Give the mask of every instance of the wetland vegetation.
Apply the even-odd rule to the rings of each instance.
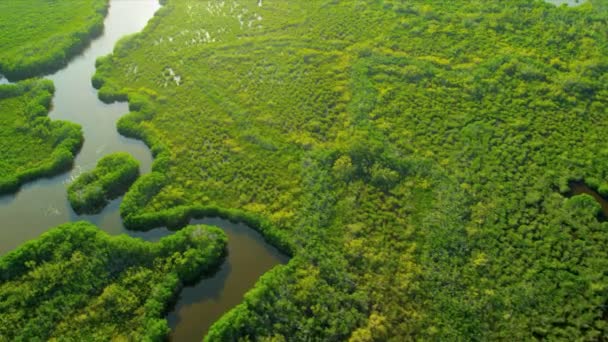
[[[608,194],[608,150],[604,141],[608,126],[608,11],[603,1],[591,0],[577,7],[555,6],[542,1],[397,1],[167,0],[142,33],[122,38],[112,54],[98,59],[92,82],[103,102],[128,100],[130,113],[119,120],[118,131],[125,136],[144,140],[155,157],[151,172],[135,180],[119,207],[124,223],[129,229],[182,228],[193,218],[216,216],[246,223],[292,259],[265,274],[239,304],[217,321],[204,338],[209,341],[534,340],[602,340],[608,336],[608,250],[608,223],[601,219],[599,199]],[[193,279],[218,260],[227,240],[218,229],[186,227],[155,245],[126,238],[109,238],[83,222],[58,228],[0,259],[0,305],[19,303],[0,311],[0,326],[19,327],[0,333],[13,339],[35,337],[159,339],[167,335],[167,326],[161,316],[180,283]],[[209,232],[203,246],[191,243],[193,229]],[[88,275],[118,272],[117,276],[88,279]],[[60,270],[83,270],[59,279]],[[597,192],[570,187],[583,182]]]
[[[68,199],[72,207],[76,213],[80,214],[84,213],[91,214],[99,213],[110,201],[124,194],[139,175],[139,162],[127,153],[115,153],[106,156],[99,160],[95,169],[82,174],[69,185],[68,190]]]
[[[94,36],[99,35],[103,29],[103,19],[107,11],[108,0],[63,0],[59,1],[47,0],[6,0],[0,2],[0,47],[0,73],[6,76],[9,80],[22,79],[47,73],[66,65],[69,59],[82,50]]]
[[[68,170],[71,166],[75,156],[83,141],[83,136],[79,125],[68,122],[50,120],[47,115],[51,105],[54,90],[53,83],[47,80],[33,79],[14,84],[0,85],[0,194],[17,191],[22,183],[43,176],[49,176]]]
[[[0,158],[0,193],[14,192],[25,182],[44,176],[55,175],[70,168],[75,156],[83,141],[79,126],[66,122],[51,122],[46,116],[50,109],[54,88],[51,80],[37,80],[32,78],[58,70],[85,47],[91,39],[103,32],[103,20],[108,8],[108,0],[73,0],[57,1],[35,0],[0,1],[0,75],[12,80],[30,79],[19,83],[7,85],[0,84],[1,145]]]
[[[606,335],[605,307],[606,225],[596,220],[597,204],[586,197],[566,198],[569,180],[584,179],[606,184],[608,165],[604,140],[608,76],[607,14],[598,0],[574,8],[558,7],[540,1],[480,2],[322,1],[302,2],[190,1],[169,0],[141,34],[123,39],[110,56],[100,59],[93,82],[105,101],[128,98],[136,107],[120,124],[123,133],[146,140],[156,156],[153,172],[137,181],[120,208],[128,226],[142,228],[185,221],[186,217],[211,212],[246,221],[294,256],[290,263],[265,275],[240,305],[213,326],[207,340],[268,339],[374,340],[394,337],[453,340],[532,339],[591,339]]]
[[[81,222],[59,226],[0,258],[0,339],[8,341],[55,340],[77,340],[81,341],[114,340],[148,341],[164,339],[170,331],[163,316],[179,289],[185,284],[194,282],[204,274],[213,270],[222,261],[227,241],[225,234],[219,228],[198,225],[187,227],[155,243],[151,243],[125,236],[111,237],[89,223]]]

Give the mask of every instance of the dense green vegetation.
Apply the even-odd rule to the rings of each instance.
[[[124,152],[120,152],[108,155],[99,160],[95,169],[81,174],[68,188],[68,199],[72,207],[76,213],[80,214],[84,213],[91,214],[99,213],[107,205],[109,201],[123,195],[139,176],[139,162],[129,154]]]
[[[108,0],[65,0],[59,1],[31,0],[0,1],[0,74],[11,80],[24,79],[53,71],[65,65],[71,57],[83,49],[89,40],[103,31],[103,20],[108,8]],[[51,122],[46,116],[51,104],[54,88],[51,81],[33,79],[10,85],[0,85],[0,193],[16,191],[22,183],[38,177],[52,175],[66,170],[71,167],[74,155],[81,146],[83,138],[79,126],[65,122]]]
[[[21,184],[34,178],[56,174],[70,168],[76,153],[82,145],[83,138],[80,126],[72,123],[60,121],[51,121],[47,116],[51,103],[54,90],[53,83],[48,80],[34,79],[8,85],[0,85],[0,193],[12,192],[17,190]]]
[[[157,157],[151,174],[138,179],[120,207],[128,227],[143,229],[162,224],[182,225],[185,217],[216,214],[248,222],[294,256],[290,263],[264,276],[241,304],[216,323],[207,337],[211,341],[244,339],[352,341],[395,339],[469,340],[594,339],[608,335],[607,306],[608,224],[597,221],[597,204],[587,196],[565,197],[570,179],[608,187],[608,150],[605,145],[608,92],[608,17],[599,0],[575,8],[557,7],[538,1],[277,1],[168,1],[142,34],[122,39],[111,56],[100,59],[93,81],[104,101],[129,98],[133,112],[118,123],[121,133],[145,140]]]
[[[4,74],[8,79],[22,79],[50,72],[66,64],[70,57],[81,51],[92,38],[103,31],[103,20],[108,8],[108,0],[63,0],[59,1],[39,0],[1,0],[0,5],[0,46],[0,74]]]
[[[168,306],[184,284],[198,280],[202,274],[213,269],[222,259],[227,241],[225,234],[219,228],[204,226],[190,226],[156,243],[151,243],[125,236],[111,237],[89,223],[81,222],[59,226],[0,258],[0,341],[64,340],[77,341],[115,340],[133,341],[162,340],[170,331],[163,316]]]

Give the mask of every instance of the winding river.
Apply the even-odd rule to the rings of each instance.
[[[103,34],[92,42],[88,48],[75,58],[63,69],[46,77],[54,82],[56,91],[49,117],[54,120],[66,120],[80,124],[83,130],[85,142],[70,172],[51,178],[41,179],[25,184],[17,194],[0,196],[0,255],[5,253],[34,238],[53,227],[66,222],[84,220],[92,222],[105,231],[114,235],[123,233],[150,241],[154,241],[171,233],[167,229],[161,228],[146,232],[136,232],[125,229],[119,214],[120,199],[114,201],[99,215],[79,216],[74,213],[67,200],[66,186],[75,177],[83,171],[93,168],[98,160],[105,155],[118,151],[126,151],[139,160],[142,174],[150,171],[152,160],[150,151],[142,142],[120,136],[116,129],[116,121],[129,110],[126,103],[105,104],[98,100],[96,90],[92,88],[90,79],[95,70],[94,63],[98,57],[109,54],[117,40],[122,36],[140,31],[159,7],[158,0],[111,0]],[[227,258],[218,271],[212,276],[191,287],[184,288],[173,310],[167,316],[173,332],[171,338],[177,341],[200,341],[211,324],[227,311],[241,301],[245,292],[253,287],[259,276],[278,264],[287,262],[287,258],[265,242],[257,232],[244,225],[214,218],[192,221],[215,225],[224,229],[229,239]],[[0,83],[7,83],[6,79],[0,77]]]

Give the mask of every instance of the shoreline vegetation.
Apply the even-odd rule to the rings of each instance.
[[[470,2],[384,1],[202,1],[162,0],[163,5],[141,33],[121,38],[110,55],[98,58],[91,82],[103,102],[128,101],[130,113],[116,123],[121,135],[145,141],[154,158],[151,172],[138,178],[138,163],[125,154],[110,155],[68,188],[69,201],[78,213],[95,212],[128,188],[119,210],[128,229],[145,230],[165,226],[178,231],[154,244],[125,236],[111,237],[85,221],[61,225],[0,258],[0,339],[163,340],[170,331],[164,316],[182,287],[215,270],[226,254],[227,237],[218,227],[188,226],[189,219],[215,216],[245,223],[292,259],[262,276],[239,305],[223,315],[203,338],[207,341],[244,340],[311,340],[365,342],[377,340],[597,340],[608,335],[608,250],[608,228],[595,197],[608,195],[608,150],[604,144],[608,125],[608,8],[598,0],[570,8],[529,0]],[[32,79],[0,87],[0,193],[16,191],[24,181],[69,169],[83,141],[80,126],[47,118],[53,94],[52,81]],[[102,30],[108,0],[49,2],[17,0],[0,5],[0,30],[11,33],[0,38],[0,73],[15,80],[59,68]],[[589,189],[573,188],[583,180]],[[42,19],[49,25],[29,25]]]
[[[143,140],[156,157],[150,174],[138,178],[123,200],[120,213],[130,230],[168,225],[178,229],[189,217],[219,216],[249,224],[293,258],[288,265],[276,268],[262,277],[241,303],[214,324],[205,340],[270,339],[309,339],[367,341],[395,336],[416,339],[558,339],[591,338],[608,334],[602,307],[608,298],[595,284],[605,282],[605,224],[597,220],[597,204],[584,195],[567,200],[568,181],[590,177],[608,185],[601,131],[605,129],[607,40],[600,32],[608,17],[593,1],[575,8],[557,7],[541,2],[429,3],[424,1],[368,3],[327,1],[295,4],[228,1],[222,5],[209,1],[192,4],[168,0],[141,33],[121,39],[110,56],[99,58],[92,82],[103,102],[129,101],[131,113],[117,123],[121,134]]]
[[[72,167],[75,156],[81,147],[84,139],[79,125],[69,122],[49,119],[47,115],[52,103],[52,98],[54,91],[53,83],[49,80],[32,79],[12,84],[0,85],[0,194],[16,192],[22,184],[37,178],[52,176],[68,170]]]
[[[68,199],[72,207],[77,214],[96,214],[102,211],[109,201],[122,196],[139,176],[139,162],[129,154],[124,152],[118,152],[106,156],[99,160],[95,168],[78,176],[68,187]]]
[[[155,243],[146,242],[126,236],[110,236],[88,222],[78,222],[59,226],[0,258],[0,322],[0,336],[8,340],[56,339],[63,340],[142,340],[159,341],[167,338],[170,330],[164,317],[179,294],[182,287],[199,281],[202,276],[213,272],[222,261],[226,252],[227,237],[220,228],[200,225],[189,226]]]
[[[54,89],[52,81],[33,78],[51,73],[63,67],[89,44],[91,40],[103,32],[103,22],[109,6],[109,0],[72,0],[68,1],[17,0],[0,2],[0,30],[4,33],[0,37],[0,74],[10,81],[22,81],[12,84],[0,85],[0,107],[2,126],[2,151],[0,151],[0,194],[17,192],[23,183],[39,178],[52,176],[70,169],[76,154],[81,147],[84,139],[79,125],[62,121],[51,121],[47,116],[51,106]]]
[[[103,31],[103,22],[109,6],[109,0],[80,0],[58,1],[32,0],[13,0],[0,3],[0,29],[3,33],[0,39],[0,73],[10,81],[16,81],[51,73],[65,66],[75,56],[82,52],[92,39],[100,35]],[[43,21],[44,25],[36,24]]]

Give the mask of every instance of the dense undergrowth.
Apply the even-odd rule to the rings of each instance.
[[[39,0],[8,0],[0,2],[0,48],[0,73],[6,76],[9,80],[23,79],[48,73],[58,69],[66,64],[70,58],[82,50],[92,38],[100,34],[103,30],[103,20],[108,8],[108,0],[63,0],[59,1]]]
[[[0,85],[0,193],[12,192],[18,190],[20,185],[35,178],[53,175],[68,170],[72,165],[75,155],[82,145],[83,138],[80,126],[72,123],[61,121],[51,121],[47,116],[51,103],[54,90],[53,83],[48,80],[33,79],[14,84]]]
[[[108,8],[108,0],[70,0],[60,1],[32,0],[0,1],[0,74],[11,80],[25,79],[51,72],[65,65],[71,57],[80,52],[93,37],[101,33],[103,29],[103,20]],[[51,122],[46,116],[50,108],[54,90],[53,83],[47,80],[30,79],[13,85],[0,85],[0,193],[15,192],[23,183],[39,177],[53,175],[67,170],[71,167],[75,154],[81,146],[83,139],[80,127],[72,123],[57,121]]]
[[[80,222],[59,226],[0,258],[0,341],[68,340],[73,341],[98,341],[103,340],[148,341],[165,339],[170,330],[163,316],[168,306],[184,284],[196,281],[204,273],[213,270],[223,257],[227,239],[224,233],[219,228],[204,226],[190,226],[156,243],[151,243],[125,236],[111,237],[88,223]]]
[[[608,16],[598,0],[572,9],[529,0],[497,1],[203,1],[169,0],[141,34],[122,39],[111,56],[100,58],[93,82],[105,102],[128,98],[133,112],[119,121],[120,133],[145,140],[156,157],[152,173],[139,179],[125,197],[120,210],[129,228],[146,229],[161,225],[182,226],[189,216],[218,215],[249,223],[293,257],[289,264],[266,274],[240,304],[212,327],[207,340],[406,340],[410,339],[463,340],[596,339],[607,336],[608,224],[597,222],[597,204],[586,196],[564,197],[570,180],[582,180],[599,189],[608,187],[608,150],[606,146],[608,90]]]
[[[79,214],[92,214],[99,213],[110,201],[124,194],[132,184],[139,176],[139,162],[129,154],[124,152],[118,152],[106,156],[99,160],[95,169],[80,175],[68,188],[68,199],[75,212]]]

